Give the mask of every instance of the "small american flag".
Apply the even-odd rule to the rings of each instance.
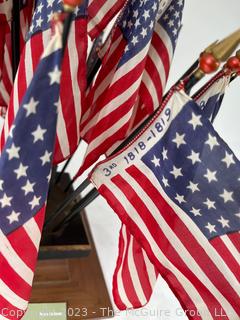
[[[123,7],[127,0],[89,0],[88,11],[89,20],[88,23],[88,33],[92,39],[98,37],[103,30],[107,25],[113,18]]]
[[[0,282],[0,319],[20,319],[24,314],[29,300],[40,240],[51,173],[53,151],[55,142],[60,79],[61,74],[60,65],[62,60],[61,37],[61,23],[56,27],[57,31],[49,43],[40,61],[33,78],[25,94],[2,153],[0,161],[0,266],[1,273]]]
[[[124,225],[123,225],[120,231],[119,242],[119,251],[117,263],[113,279],[113,295],[115,303],[119,309],[123,310],[125,309],[142,307],[149,301],[156,282],[158,273],[155,269],[154,265],[150,262],[144,250],[136,239],[132,236]],[[226,88],[228,85],[230,80],[230,76],[221,71],[205,84],[198,93],[194,95],[193,99],[198,103],[202,111],[202,115],[208,118],[212,123],[220,108]],[[126,305],[122,302],[124,301],[129,303]]]
[[[238,320],[240,315],[239,302],[239,256],[240,202],[239,191],[240,163],[228,146],[219,136],[207,118],[202,115],[198,105],[182,92],[175,92],[163,109],[138,138],[120,153],[97,166],[90,177],[92,181],[114,210],[131,233],[139,242],[158,271],[168,283],[191,319],[219,319],[219,315],[225,319]]]
[[[161,101],[163,89],[166,83],[171,61],[181,24],[183,5],[183,1],[177,1],[173,0],[171,6],[167,9],[166,14],[171,14],[172,20],[167,20],[161,15],[169,4],[169,1],[153,0],[148,1],[140,0],[131,0],[126,7],[116,29],[112,36],[112,41],[103,59],[103,65],[96,80],[95,84],[88,94],[88,105],[91,105],[91,112],[89,117],[83,118],[81,127],[83,138],[89,143],[84,162],[77,175],[79,175],[88,167],[96,161],[101,154],[114,150],[119,143],[127,136],[133,125],[142,120],[138,114],[145,104],[148,106],[144,115],[151,112],[158,107]]]
[[[0,1],[0,115],[5,117],[7,108],[8,108],[13,83],[12,74],[12,42],[11,35],[12,13],[12,9],[13,1]],[[28,1],[26,5],[21,8],[20,15],[20,53],[24,47],[25,41],[25,36],[29,27],[32,17],[33,1]]]
[[[59,107],[59,115],[57,127],[57,137],[54,155],[54,163],[59,163],[75,151],[78,145],[80,137],[79,129],[81,116],[85,111],[86,67],[87,43],[87,1],[84,1],[82,5],[76,9],[74,21],[71,27],[71,31],[68,39],[67,48],[65,52],[63,64],[63,72],[60,91]],[[62,10],[62,1],[56,0],[49,0],[45,1],[39,0],[36,3],[36,8],[34,13],[32,23],[27,38],[26,44],[22,54],[17,75],[15,81],[8,111],[1,136],[1,148],[3,148],[13,121],[22,99],[29,84],[32,79],[34,72],[43,51],[46,47],[51,37],[51,24],[53,13]]]

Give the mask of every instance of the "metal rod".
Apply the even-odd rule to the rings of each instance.
[[[20,0],[14,0],[13,2],[12,15],[11,31],[12,51],[12,75],[13,81],[14,81],[18,67],[20,58]]]
[[[74,14],[74,12],[70,12],[66,14],[68,15],[67,16],[64,22],[63,33],[62,37],[63,41],[63,52],[65,49],[67,44],[68,38],[68,34],[69,36],[72,21]]]

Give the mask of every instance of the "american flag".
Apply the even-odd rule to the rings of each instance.
[[[113,18],[123,7],[127,0],[89,0],[88,11],[88,17],[89,15],[88,22],[88,33],[92,39],[98,37],[103,30],[107,25]]]
[[[63,64],[63,72],[60,91],[59,110],[59,115],[57,127],[57,135],[56,146],[54,154],[54,163],[59,163],[73,153],[78,145],[80,137],[79,127],[81,116],[85,111],[86,66],[87,42],[87,1],[84,1],[82,5],[77,8],[68,41],[67,48],[65,52]],[[22,54],[17,75],[15,81],[8,111],[1,137],[1,148],[3,148],[15,116],[26,90],[33,76],[36,67],[43,51],[46,47],[51,36],[51,23],[53,13],[62,10],[62,1],[54,0],[49,0],[45,1],[39,0],[36,3],[36,7],[26,44]]]
[[[13,83],[12,78],[12,43],[11,34],[12,12],[12,1],[0,1],[0,115],[5,117],[6,112],[9,102]],[[20,53],[24,46],[25,41],[24,40],[32,18],[33,1],[27,1],[27,3],[21,6],[20,17]]]
[[[137,240],[130,233],[124,225],[123,225],[120,231],[119,242],[119,250],[117,263],[113,278],[113,295],[115,303],[119,309],[123,310],[126,309],[142,307],[149,301],[156,282],[158,273],[155,269],[153,264],[149,260],[146,253]],[[200,107],[202,111],[202,115],[208,118],[212,123],[220,108],[226,88],[228,85],[230,80],[230,76],[221,71],[220,71],[199,90],[193,97]],[[126,306],[122,301],[129,302]]]
[[[162,93],[166,83],[171,61],[181,24],[183,5],[183,0],[173,0],[168,9],[169,1],[153,0],[148,1],[140,0],[131,0],[126,7],[121,19],[112,36],[112,43],[103,59],[103,65],[96,80],[95,84],[88,94],[88,105],[91,105],[91,112],[89,117],[83,118],[81,127],[83,138],[89,143],[84,162],[78,173],[78,176],[87,168],[97,160],[100,155],[116,148],[116,144],[125,139],[132,126],[141,121],[143,117],[139,118],[137,109],[143,108],[142,104],[147,104],[148,106],[146,113],[150,113],[159,106],[162,98]],[[161,14],[165,10],[166,15]],[[134,120],[135,116],[138,120]],[[165,19],[167,14],[168,19]]]
[[[40,61],[33,78],[25,94],[2,153],[0,163],[0,205],[1,209],[0,228],[0,264],[1,268],[0,289],[0,319],[20,319],[23,315],[29,300],[43,223],[51,171],[53,150],[55,142],[60,79],[61,74],[60,67],[62,57],[60,24],[45,51]]]
[[[182,92],[175,92],[169,101],[137,139],[121,152],[97,165],[91,176],[92,181],[117,214],[133,236],[137,239],[160,274],[168,283],[179,300],[189,318],[206,320],[213,319],[219,319],[219,315],[225,319],[237,320],[240,315],[239,302],[239,254],[240,202],[239,191],[240,163],[228,146],[217,133],[207,118],[202,115],[198,105]]]

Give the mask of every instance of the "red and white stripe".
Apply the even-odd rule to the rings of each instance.
[[[1,42],[2,40],[1,53],[2,54],[1,59],[2,63],[0,67],[0,106],[6,110],[9,104],[10,96],[12,89],[13,82],[12,79],[12,50],[11,27],[11,23],[12,1],[5,1],[0,4],[0,15],[3,14],[5,15],[5,19],[0,19],[1,28],[0,32]],[[20,13],[20,53],[24,47],[25,43],[25,36],[28,30],[31,21],[33,4],[30,0],[26,7],[23,8]]]
[[[209,241],[188,215],[175,203],[171,200],[162,188],[152,171],[141,162],[141,166],[136,165],[127,165],[125,161],[120,161],[132,148],[133,143],[116,156],[104,161],[97,166],[91,175],[91,180],[128,229],[130,233],[147,253],[149,259],[172,289],[179,300],[184,310],[188,310],[187,316],[191,319],[214,320],[219,319],[219,313],[225,319],[236,320],[240,317],[239,298],[240,291],[239,284],[240,277],[239,272],[239,232],[215,238]],[[114,174],[107,178],[103,170],[115,162],[119,171],[115,168]],[[127,308],[131,300],[124,300],[124,293],[121,287],[119,307]],[[172,112],[172,119],[176,117],[185,102],[176,100],[179,104]],[[141,136],[139,141],[147,137],[150,129],[150,125]],[[128,255],[124,251],[121,259]],[[124,247],[130,246],[130,240]],[[120,260],[119,267],[124,268]]]
[[[126,63],[117,69],[118,63],[124,51],[126,45],[126,41],[123,37],[121,32],[117,27],[113,36],[111,45],[104,58],[103,65],[94,85],[87,98],[88,105],[91,106],[91,112],[89,117],[84,116],[81,126],[81,132],[82,136],[89,144],[85,157],[84,162],[77,175],[78,176],[98,159],[101,154],[108,154],[113,150],[124,140],[131,130],[160,105],[168,74],[173,53],[173,49],[171,41],[166,32],[157,22],[156,24],[152,39],[140,52]],[[144,114],[138,111],[140,106],[146,104],[148,107],[144,109]],[[171,1],[166,1],[162,13],[166,10]]]
[[[96,38],[113,18],[123,7],[127,0],[89,0],[88,11],[89,18],[88,25],[88,33],[91,37],[92,39]]]
[[[154,266],[150,261],[145,251],[136,240],[128,231],[125,225],[122,225],[119,238],[119,253],[116,267],[113,279],[113,295],[115,303],[120,310],[142,307],[148,302],[150,298],[157,279],[158,272]]]
[[[37,214],[36,216],[28,221],[22,226],[7,236],[7,238],[0,230],[0,270],[4,270],[0,275],[0,306],[5,306],[0,312],[0,319],[7,319],[11,320],[20,319],[23,315],[27,307],[30,296],[36,261],[37,261],[38,252],[41,236],[41,232],[44,220],[45,210],[45,205]]]
[[[58,163],[64,160],[75,151],[78,145],[80,137],[79,129],[81,116],[85,109],[85,100],[84,100],[86,84],[86,67],[87,43],[87,33],[86,35],[87,21],[85,18],[75,20],[72,26],[68,41],[67,48],[64,56],[61,82],[60,89],[60,104],[57,129],[57,136],[54,157],[54,163]],[[18,109],[25,92],[33,77],[34,72],[44,49],[47,45],[51,36],[51,28],[41,33],[38,33],[28,40],[22,53],[18,70],[15,80],[11,96],[9,107],[3,129],[1,135],[1,151],[3,148]]]

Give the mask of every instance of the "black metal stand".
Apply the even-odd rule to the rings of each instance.
[[[20,0],[14,0],[13,2],[12,15],[11,33],[12,47],[12,74],[13,82],[18,68],[20,57]]]

